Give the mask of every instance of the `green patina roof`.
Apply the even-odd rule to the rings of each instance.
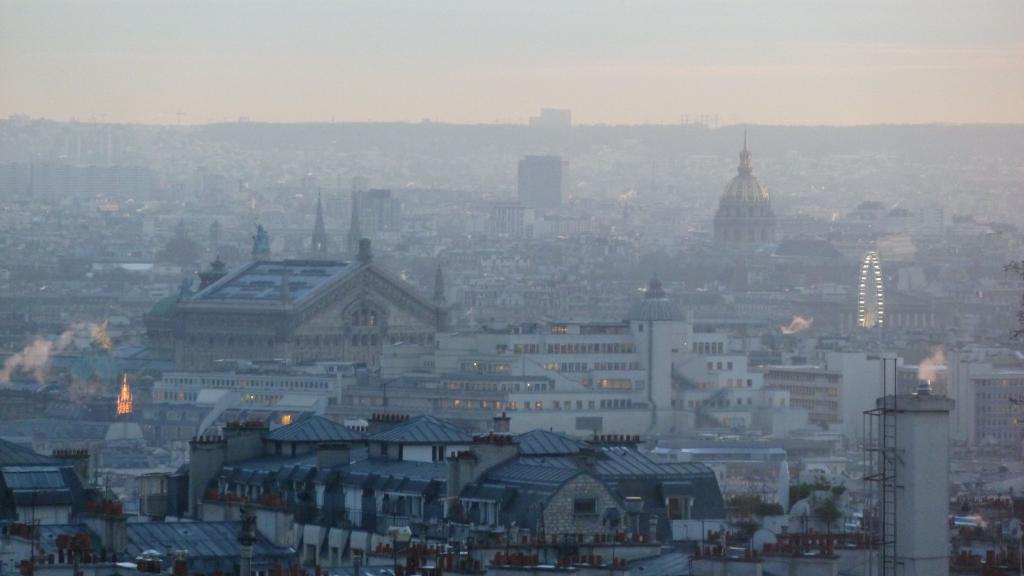
[[[117,359],[113,357],[106,351],[91,351],[83,354],[78,358],[74,360],[71,366],[71,372],[77,378],[84,380],[89,380],[95,378],[107,382],[111,382],[116,381],[121,371]]]
[[[173,313],[177,306],[180,297],[176,294],[167,296],[161,299],[154,304],[149,313],[154,316],[167,317]]]

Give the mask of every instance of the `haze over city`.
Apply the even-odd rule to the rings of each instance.
[[[1015,0],[965,2],[830,0],[724,1],[613,1],[601,0],[464,2],[456,0],[424,2],[121,2],[100,0],[16,2],[0,2],[0,64],[5,72],[0,115],[23,114],[50,118],[167,124],[199,124],[244,118],[268,122],[371,121],[433,121],[463,123],[520,123],[541,106],[570,107],[581,124],[677,123],[682,115],[717,114],[723,123],[818,125],[906,123],[1023,122],[1024,114],[1024,7]]]
[[[1021,576],[1024,565],[1024,5],[1020,0],[882,2],[874,0],[252,1],[0,0],[0,576]]]

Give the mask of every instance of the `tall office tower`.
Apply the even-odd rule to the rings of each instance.
[[[352,198],[352,209],[362,233],[368,237],[372,237],[379,233],[400,231],[401,225],[401,201],[393,197],[391,190],[385,189],[371,189],[367,190],[354,190]]]
[[[540,209],[554,209],[561,206],[563,193],[563,162],[560,156],[527,156],[518,162],[518,197],[520,202],[528,207]]]

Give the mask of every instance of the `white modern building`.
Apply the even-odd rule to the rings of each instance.
[[[740,349],[738,339],[721,332],[696,332],[691,329],[684,339],[682,347],[674,352],[675,370],[681,382],[676,393],[675,404],[677,409],[688,415],[691,427],[739,430],[756,429],[779,436],[784,436],[794,430],[806,427],[808,422],[807,411],[793,405],[788,390],[765,387],[764,375],[758,370],[750,369],[748,355]]]
[[[514,413],[513,430],[550,429],[578,435],[598,433],[647,434],[676,430],[685,416],[674,409],[673,356],[685,339],[687,328],[682,314],[665,293],[659,280],[653,279],[644,297],[631,309],[626,320],[610,322],[556,322],[541,324],[522,324],[465,333],[438,334],[436,348],[394,346],[385,350],[382,360],[382,379],[414,378],[417,373],[430,375],[444,390],[433,392],[433,408],[449,417],[450,411]],[[420,388],[437,384],[425,383]]]
[[[356,364],[347,362],[323,362],[306,366],[287,366],[276,363],[258,365],[251,362],[233,362],[224,364],[224,371],[168,372],[153,386],[152,401],[159,403],[184,404],[197,404],[212,403],[224,397],[226,393],[234,393],[240,403],[256,406],[271,407],[283,407],[287,405],[307,405],[312,400],[332,404],[340,400],[344,380],[355,378]]]

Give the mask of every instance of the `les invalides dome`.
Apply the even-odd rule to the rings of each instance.
[[[715,240],[717,244],[739,248],[750,248],[775,242],[775,216],[772,210],[768,191],[753,174],[751,155],[744,135],[744,143],[736,176],[730,181],[720,199],[719,207],[714,220]]]

